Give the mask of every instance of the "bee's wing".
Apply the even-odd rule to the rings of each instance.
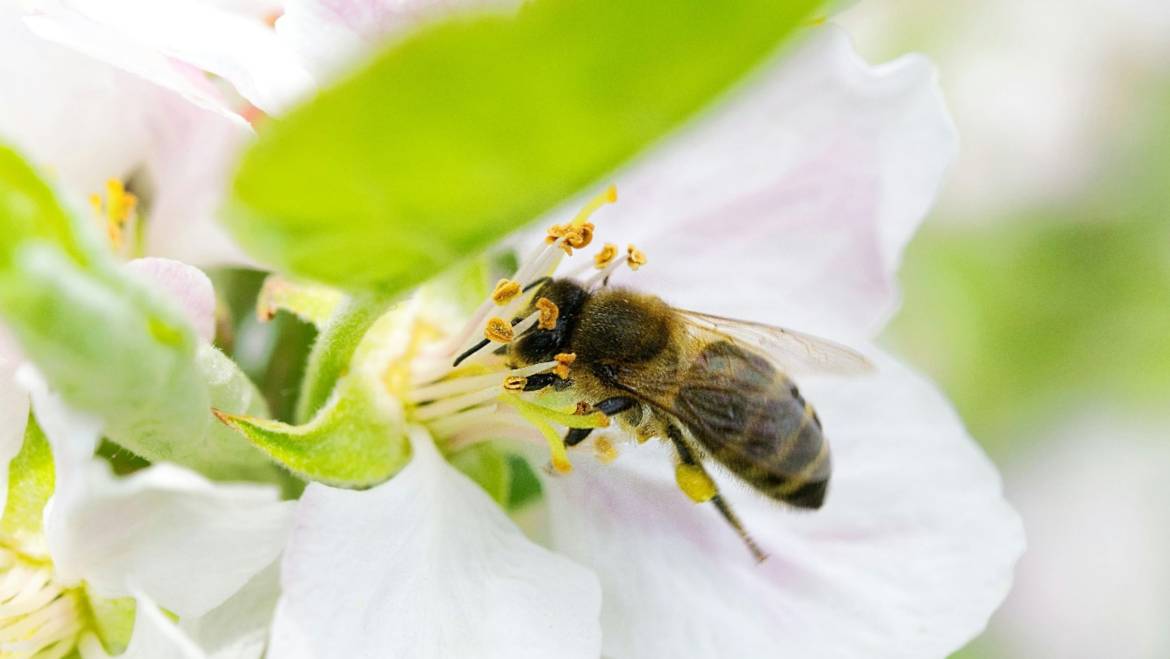
[[[812,374],[855,375],[872,371],[875,367],[867,358],[850,348],[829,340],[781,327],[705,314],[686,310],[676,310],[689,326],[700,333],[713,332],[735,342],[757,351],[769,358],[780,370],[796,375]]]

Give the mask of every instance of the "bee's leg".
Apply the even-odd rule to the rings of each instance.
[[[600,411],[610,417],[628,410],[638,403],[635,399],[623,396],[617,396],[605,399],[593,406],[594,410]],[[564,439],[565,446],[571,447],[580,443],[589,436],[593,428],[574,428],[569,430]]]
[[[743,526],[741,521],[721,495],[715,482],[711,478],[684,439],[681,432],[673,425],[667,425],[667,433],[675,448],[679,461],[676,470],[676,479],[680,487],[687,496],[697,503],[711,501],[728,524],[737,532],[757,561],[762,563],[768,556],[762,551]]]

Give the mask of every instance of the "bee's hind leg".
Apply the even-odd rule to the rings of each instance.
[[[605,399],[593,406],[594,410],[603,412],[606,416],[610,417],[628,410],[638,403],[635,399],[623,396],[618,396]],[[569,430],[564,438],[565,445],[571,447],[580,443],[590,435],[592,428],[574,428]]]
[[[719,492],[718,487],[702,465],[676,426],[667,425],[667,435],[674,445],[679,461],[676,470],[676,480],[685,494],[698,504],[708,501],[713,503],[726,522],[735,530],[758,562],[763,562],[768,556],[762,551],[747,531],[738,517]]]

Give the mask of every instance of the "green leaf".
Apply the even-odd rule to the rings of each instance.
[[[257,410],[234,375],[229,361],[199,355],[198,341],[180,309],[168,299],[133,278],[99,246],[91,228],[65,211],[53,192],[14,151],[0,146],[0,313],[27,355],[69,404],[102,417],[106,436],[136,454],[151,461],[167,460],[193,467],[211,476],[277,475],[262,454],[215,424],[210,412],[212,401],[234,412]]]
[[[12,538],[41,536],[43,527],[42,520],[45,505],[54,492],[55,484],[55,473],[51,448],[46,437],[30,412],[21,449],[8,466],[9,476],[7,498],[0,526],[0,534]]]
[[[378,57],[369,67],[266,129],[241,163],[229,205],[229,227],[243,246],[259,259],[294,274],[351,289],[378,289],[391,294],[419,283],[462,256],[474,253],[591,183],[697,112],[778,47],[820,3],[810,0],[544,0],[526,4],[515,17],[489,16],[431,26]]]

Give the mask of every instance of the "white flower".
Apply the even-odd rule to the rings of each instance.
[[[770,558],[758,566],[711,506],[695,506],[677,489],[670,454],[654,444],[623,448],[613,465],[593,460],[589,448],[558,456],[560,441],[551,440],[555,465],[573,472],[544,480],[549,546],[576,560],[569,563],[525,541],[482,493],[437,458],[430,437],[445,449],[506,434],[545,441],[526,421],[583,421],[510,398],[518,380],[564,365],[550,362],[509,374],[486,346],[468,359],[481,374],[432,382],[449,371],[451,358],[477,341],[490,317],[511,318],[520,302],[486,303],[462,332],[425,292],[372,329],[396,340],[373,369],[409,369],[416,385],[400,391],[416,457],[400,475],[368,492],[346,492],[313,483],[305,493],[282,571],[283,594],[276,618],[272,656],[451,656],[471,647],[481,656],[598,656],[616,657],[797,656],[938,657],[956,649],[978,633],[1007,591],[1023,542],[1018,518],[1002,498],[997,474],[934,387],[870,346],[864,349],[879,365],[876,376],[854,379],[801,379],[802,391],[817,407],[833,447],[834,481],[824,509],[804,514],[773,504],[722,477],[719,485]],[[751,90],[617,177],[623,199],[599,214],[599,233],[635,237],[651,261],[629,281],[680,306],[791,326],[858,342],[870,340],[897,302],[893,278],[901,250],[934,197],[956,142],[928,64],[913,56],[874,68],[858,60],[841,32],[819,30],[798,52],[754,80]],[[580,234],[537,249],[513,279],[524,286],[555,268],[565,240],[588,242]],[[447,332],[443,340],[411,349],[411,327]],[[596,632],[597,592],[581,565],[590,567],[601,582],[600,641]],[[618,258],[592,281],[612,275],[625,259]],[[517,334],[540,319],[535,313],[511,330]],[[507,340],[507,321],[487,336]]]
[[[69,409],[51,393],[35,373],[25,367],[24,380],[32,391],[36,422],[48,438],[42,462],[12,461],[19,451],[38,445],[39,432],[27,428],[29,397],[15,385],[18,358],[10,351],[3,364],[5,405],[1,409],[0,473],[15,480],[0,525],[0,652],[47,652],[46,656],[63,656],[76,646],[85,657],[106,656],[97,638],[116,643],[102,627],[102,603],[132,596],[138,601],[130,657],[203,656],[197,645],[156,610],[155,603],[178,615],[201,646],[224,651],[216,657],[259,657],[263,647],[263,632],[275,601],[275,584],[257,575],[273,564],[285,544],[291,521],[291,504],[280,501],[274,487],[214,484],[186,469],[160,463],[120,479],[111,472],[109,465],[92,457],[100,434],[99,422]],[[130,270],[148,275],[180,304],[205,340],[209,338],[213,293],[206,277],[192,267],[161,259],[147,259],[129,263]],[[28,501],[39,492],[52,495],[41,520],[39,505]],[[263,591],[269,592],[267,611],[262,607]],[[227,625],[234,617],[249,623]],[[241,601],[245,593],[256,593],[249,601]],[[205,628],[215,626],[215,640]]]

